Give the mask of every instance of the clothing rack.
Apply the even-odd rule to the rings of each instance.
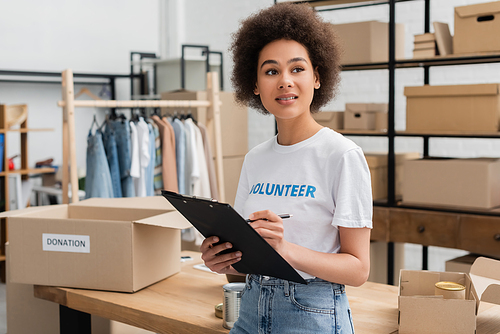
[[[215,137],[215,155],[219,196],[220,201],[225,202],[224,179],[222,153],[221,122],[220,117],[219,80],[217,72],[211,72],[207,73],[207,100],[124,100],[120,101],[116,100],[74,100],[74,90],[73,73],[71,69],[67,69],[62,72],[62,101],[58,101],[58,106],[63,108],[63,162],[62,183],[63,203],[68,204],[69,202],[68,190],[70,182],[72,194],[78,194],[78,186],[76,156],[75,133],[75,108],[82,107],[107,108],[143,108],[166,107],[208,107],[206,123],[213,122],[213,126]],[[74,204],[79,201],[78,196],[72,196],[71,200]]]

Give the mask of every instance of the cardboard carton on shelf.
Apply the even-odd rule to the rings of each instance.
[[[454,28],[454,37],[453,42],[455,54],[498,51],[500,52],[500,38],[498,38],[498,32],[500,29],[500,1],[491,2],[465,6],[455,7]]]
[[[344,129],[344,112],[342,111],[336,111],[338,112],[332,111],[323,111],[316,113],[312,114],[313,118],[321,125],[336,130],[340,130]]]
[[[492,158],[451,159],[443,158],[427,158],[429,159],[408,160],[404,161],[403,190],[403,204],[454,206],[470,208],[489,209],[500,205],[500,159]]]
[[[111,199],[93,198],[78,203],[28,208],[23,210],[5,212],[0,215],[8,218],[10,250],[8,261],[10,261],[10,280],[15,283],[20,283],[127,292],[134,292],[170,276],[180,271],[180,230],[191,226],[162,196],[138,198],[115,198]]]
[[[377,63],[388,62],[388,54],[389,46],[388,41],[389,24],[384,22],[372,21],[361,22],[333,25],[334,29],[339,37],[341,41],[344,51],[341,62],[343,65],[352,64]],[[396,30],[395,55],[396,59],[404,59],[404,37],[405,29],[404,24],[396,23]]]
[[[384,103],[346,103],[346,110],[344,114],[344,129],[349,130],[370,130],[387,131],[387,122],[388,104]]]
[[[387,199],[388,181],[388,168],[387,170],[388,158],[387,153],[377,153],[365,153],[365,157],[370,170],[371,178],[372,194],[373,200]],[[402,186],[404,170],[403,163],[405,160],[416,159],[420,158],[420,153],[416,152],[410,152],[406,153],[395,153],[395,178],[396,196],[401,196],[402,192]]]
[[[479,257],[472,266],[469,274],[465,273],[410,270],[400,270],[398,305],[399,313],[399,334],[418,333],[463,334],[475,333],[476,328],[476,318],[480,302],[486,302],[500,304],[500,261],[487,258]],[[466,287],[465,299],[445,299],[435,296],[434,284],[441,281],[449,281],[459,283]]]
[[[475,84],[471,85],[455,85],[435,86],[427,85],[415,87],[404,87],[404,94],[407,98],[406,131],[413,132],[444,132],[475,133],[493,133],[498,132],[500,119],[500,84]]]

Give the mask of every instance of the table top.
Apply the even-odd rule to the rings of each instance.
[[[181,272],[135,293],[128,293],[41,286],[35,286],[35,296],[58,303],[67,307],[159,333],[229,333],[222,325],[222,319],[216,317],[214,307],[223,301],[222,286],[227,283],[226,276],[195,269],[193,265],[203,263],[198,252],[183,252],[183,255],[190,255],[194,260],[183,263]],[[345,287],[352,311],[355,330],[357,334],[396,334],[398,326],[398,287],[371,282],[367,282],[360,287]],[[482,302],[478,319],[477,334],[497,334],[500,329],[500,307]]]

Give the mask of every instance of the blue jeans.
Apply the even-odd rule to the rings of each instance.
[[[87,140],[87,153],[86,168],[87,170],[86,175],[85,186],[86,198],[96,197],[109,198],[113,198],[113,191],[110,172],[102,140],[101,132],[98,129],[93,136],[90,130]]]
[[[246,284],[242,293],[239,316],[229,334],[238,334],[242,333],[249,334],[275,334],[279,333],[288,334],[296,333],[301,334],[312,333],[325,334],[329,333],[342,334],[350,334],[354,332],[350,308],[343,285],[329,282],[317,278],[307,280],[308,284],[301,284],[271,277],[256,275],[248,275]]]
[[[116,142],[114,132],[110,126],[106,126],[105,130],[103,134],[103,142],[105,150],[110,171],[111,178],[113,189],[114,198],[118,198],[122,197],[121,181],[119,165],[118,158],[118,154]]]
[[[130,125],[128,121],[124,120],[116,120],[108,123],[111,127],[114,132],[117,148],[121,182],[122,194],[123,197],[135,197],[135,190],[132,178],[130,174],[131,162],[131,148],[130,129]]]

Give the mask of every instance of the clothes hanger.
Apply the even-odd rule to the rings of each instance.
[[[102,100],[102,99],[91,92],[88,88],[84,87],[74,96],[75,99],[84,94],[95,100]]]

